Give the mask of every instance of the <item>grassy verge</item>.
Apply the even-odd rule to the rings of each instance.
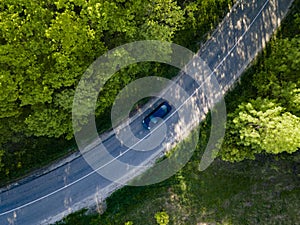
[[[261,157],[255,161],[248,161],[232,164],[217,160],[204,172],[198,172],[198,165],[202,151],[204,151],[208,128],[204,122],[201,132],[202,142],[200,142],[196,151],[189,163],[175,175],[167,180],[160,183],[144,187],[126,187],[117,191],[107,199],[107,211],[101,215],[84,215],[84,210],[74,214],[56,224],[75,224],[79,225],[102,224],[123,224],[127,221],[131,221],[135,224],[157,224],[153,216],[160,211],[166,211],[170,217],[170,224],[195,224],[199,223],[218,224],[297,224],[300,217],[299,209],[300,205],[300,170],[299,165],[300,153],[292,156],[270,157]]]

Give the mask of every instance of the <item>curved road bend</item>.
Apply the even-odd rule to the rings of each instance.
[[[0,194],[0,225],[13,224],[24,225],[47,224],[52,223],[60,219],[64,216],[81,208],[93,205],[105,197],[121,186],[111,182],[93,171],[81,156],[72,161],[44,175],[18,186],[13,187],[5,191]],[[238,2],[224,19],[215,31],[210,39],[201,48],[198,53],[201,58],[205,60],[212,69],[224,93],[228,90],[231,85],[236,81],[247,66],[264,46],[287,12],[293,0],[245,0]],[[113,135],[104,141],[104,145],[110,150],[110,154],[129,164],[138,165],[152,158],[162,151],[163,145],[151,151],[140,152],[134,151],[128,151],[128,149],[121,145],[117,138]],[[190,94],[199,86],[186,75],[181,75],[177,82],[181,84]],[[133,131],[143,136],[145,132],[141,126],[141,119],[144,115],[139,115],[130,125]],[[173,125],[179,119],[176,112],[173,117],[167,121],[168,130],[168,134],[172,134]],[[196,102],[201,105],[203,110],[202,115],[206,112],[202,104],[206,104],[205,99],[200,99]],[[122,152],[124,153],[119,157]]]

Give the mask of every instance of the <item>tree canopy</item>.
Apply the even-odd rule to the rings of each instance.
[[[89,64],[108,49],[133,40],[148,39],[171,40],[175,31],[179,29],[183,20],[183,12],[175,2],[162,0],[152,1],[66,1],[62,0],[57,2],[47,1],[38,2],[34,1],[16,0],[18,1],[5,1],[2,5],[0,31],[1,51],[0,49],[1,75],[1,83],[0,100],[1,118],[9,121],[11,130],[15,132],[20,132],[30,135],[54,137],[66,136],[68,138],[72,138],[72,132],[70,120],[70,112],[75,88],[81,76]],[[120,88],[123,83],[122,75],[113,81],[115,86]],[[116,91],[114,87],[107,90]]]
[[[201,37],[217,22],[217,18],[221,18],[232,1],[226,0],[216,0],[194,1],[156,0],[60,0],[55,1],[45,0],[40,1],[30,0],[5,0],[0,5],[0,112],[0,149],[4,149],[1,155],[10,171],[16,171],[24,166],[23,157],[29,155],[27,164],[31,165],[30,160],[39,161],[39,156],[32,156],[36,145],[32,143],[32,149],[25,149],[24,142],[30,141],[27,137],[32,137],[35,143],[35,137],[42,137],[68,140],[73,138],[71,118],[71,113],[74,91],[83,73],[94,60],[108,50],[120,45],[137,40],[154,39],[164,41],[175,41],[179,44],[188,45],[197,37]],[[97,117],[108,119],[103,115],[111,106],[118,91],[131,81],[139,77],[154,74],[160,76],[168,76],[169,70],[163,70],[161,65],[146,63],[142,65],[133,65],[121,70],[108,81],[98,101],[96,112]]]
[[[257,94],[257,98],[240,104],[236,110],[228,115],[228,120],[226,136],[220,153],[222,158],[229,161],[240,161],[244,159],[254,159],[256,154],[261,153],[277,154],[285,152],[292,153],[300,149],[300,81],[299,77],[300,67],[300,36],[296,35],[295,37],[278,39],[272,42],[271,52],[263,61],[263,63],[253,77],[253,88]],[[300,28],[300,22],[297,27]]]

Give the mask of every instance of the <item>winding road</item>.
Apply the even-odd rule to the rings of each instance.
[[[100,175],[92,169],[80,154],[74,159],[40,176],[1,191],[0,196],[0,225],[15,224],[21,225],[50,224],[73,212],[82,208],[94,205],[108,196],[123,185],[114,183]],[[236,3],[230,12],[219,25],[208,40],[197,53],[208,65],[212,70],[224,94],[231,87],[254,58],[262,49],[270,38],[273,32],[277,29],[294,0],[243,0]],[[146,161],[150,163],[162,153],[165,147],[163,143],[152,151],[133,151],[123,146],[114,134],[110,133],[103,138],[103,143],[113,157],[117,157],[120,161],[132,165],[139,165]],[[187,93],[192,94],[199,85],[188,76],[184,74],[180,74],[175,81],[182,86]],[[130,123],[130,127],[137,136],[144,137],[148,132],[141,127],[141,121],[147,111],[137,115]],[[173,107],[172,118],[166,121],[167,129],[167,136],[172,136],[179,116]],[[200,117],[203,118],[207,112],[208,108],[205,98],[197,96],[195,100],[201,108]],[[90,149],[97,149],[98,144],[94,143]],[[154,102],[155,106],[159,102]]]

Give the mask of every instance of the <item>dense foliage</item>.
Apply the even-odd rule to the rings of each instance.
[[[0,5],[0,111],[0,179],[8,178],[33,167],[58,155],[73,136],[73,132],[71,124],[71,109],[75,89],[81,76],[88,66],[98,57],[108,50],[120,45],[137,40],[152,39],[170,41],[196,49],[204,34],[211,30],[232,4],[231,0],[180,1],[170,0],[92,0],[59,0],[55,1],[47,0],[38,1],[32,0],[5,0]],[[99,99],[96,115],[103,120],[98,125],[106,127],[109,119],[107,112],[110,108],[115,97],[119,90],[125,85],[136,78],[153,74],[160,76],[170,76],[170,70],[156,64],[146,63],[142,65],[133,65],[120,71],[108,82]]]
[[[55,2],[49,1],[42,2],[19,0],[17,1],[6,1],[2,4],[1,17],[1,66],[1,117],[6,121],[1,124],[3,133],[9,134],[15,132],[27,135],[58,137],[63,135],[67,138],[72,138],[72,129],[70,121],[70,114],[74,89],[79,79],[89,64],[98,56],[102,54],[107,50],[123,43],[139,39],[148,39],[171,40],[174,34],[182,24],[184,19],[182,10],[173,1],[121,1],[59,1]],[[122,75],[113,81],[116,87],[122,84]]]

